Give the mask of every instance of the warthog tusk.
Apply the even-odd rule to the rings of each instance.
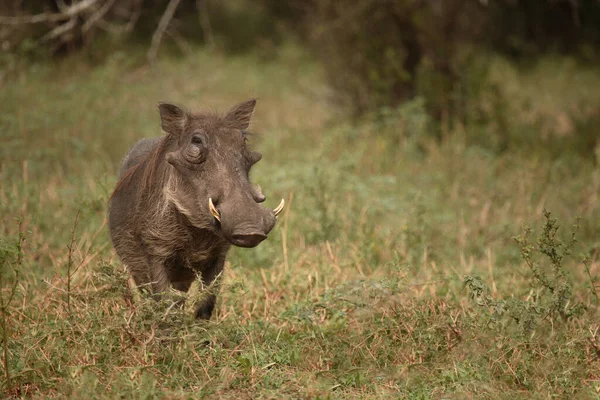
[[[284,199],[282,199],[280,203],[273,211],[276,217],[280,214],[284,207],[285,203]]]
[[[221,221],[220,214],[219,212],[214,205],[212,198],[209,198],[209,209],[214,218],[216,218],[220,223]]]

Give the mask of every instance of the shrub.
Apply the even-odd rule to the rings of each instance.
[[[467,276],[464,283],[469,289],[471,299],[484,308],[483,314],[487,322],[486,326],[495,326],[502,331],[513,323],[520,327],[522,334],[529,334],[541,326],[552,327],[557,323],[569,321],[572,317],[580,315],[586,311],[588,305],[574,300],[572,284],[569,278],[565,264],[568,257],[572,256],[572,251],[576,241],[575,236],[579,226],[575,224],[567,242],[562,241],[557,234],[559,227],[557,219],[552,218],[550,212],[544,210],[544,217],[545,221],[541,232],[535,244],[531,243],[530,236],[533,231],[529,228],[525,228],[523,234],[514,238],[520,249],[521,258],[530,270],[532,278],[530,282],[531,290],[525,301],[516,296],[505,299],[495,299],[485,284],[480,278],[473,276]],[[590,291],[597,304],[598,295],[595,287],[597,280],[590,275],[586,260],[583,264],[590,279]]]

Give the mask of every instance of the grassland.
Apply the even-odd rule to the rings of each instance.
[[[318,67],[294,47],[285,47],[271,60],[250,55],[231,57],[195,50],[186,58],[163,58],[154,69],[134,63],[127,53],[117,53],[99,66],[77,57],[54,64],[34,65],[2,82],[0,126],[0,242],[3,369],[0,381],[4,397],[147,398],[600,398],[600,326],[597,278],[600,274],[600,150],[578,139],[594,125],[584,125],[600,108],[600,71],[560,59],[547,60],[524,72],[499,59],[489,77],[497,86],[506,125],[492,119],[456,126],[436,140],[420,101],[352,123],[333,106]],[[230,255],[216,314],[209,323],[194,322],[190,311],[140,298],[128,284],[128,277],[110,246],[105,220],[106,208],[122,155],[139,138],[160,134],[156,102],[167,99],[195,108],[221,109],[251,97],[260,98],[253,122],[252,146],[265,154],[251,175],[263,188],[272,207],[283,196],[289,205],[269,239],[255,249],[234,249]],[[482,109],[494,113],[499,104],[482,96]],[[509,142],[501,152],[493,144],[494,136]]]

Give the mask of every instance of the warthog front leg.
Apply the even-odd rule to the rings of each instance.
[[[152,293],[156,295],[161,293],[169,289],[170,283],[164,263],[164,260],[152,260],[149,266],[150,273],[151,279],[151,283]]]
[[[204,320],[210,320],[213,311],[216,304],[216,295],[210,294],[203,304],[199,307],[197,309],[195,313],[196,318]]]
[[[144,255],[139,257],[129,257],[127,260],[127,267],[133,278],[137,287],[142,293],[155,294],[165,291],[168,287],[168,279],[164,271],[164,267],[161,261],[162,260]]]
[[[135,268],[131,268],[131,271],[137,286],[142,292],[150,292],[156,299],[160,298],[160,294],[168,289],[170,285],[170,283],[164,263],[164,259],[152,256],[148,256],[144,265],[136,265]]]
[[[207,292],[203,302],[201,304],[196,310],[195,314],[197,319],[209,320],[216,304],[217,297],[220,287],[221,273],[223,269],[225,258],[224,254],[207,267],[205,266],[201,270],[201,277],[203,285],[206,288]]]

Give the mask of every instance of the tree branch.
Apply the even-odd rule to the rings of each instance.
[[[171,0],[167,6],[159,22],[158,26],[153,35],[150,49],[148,50],[147,57],[150,64],[154,64],[162,38],[169,24],[172,19],[177,8],[181,0]]]
[[[21,16],[0,16],[0,24],[9,25],[33,24],[47,22],[56,22],[70,19],[96,4],[99,0],[84,0],[81,2],[73,5],[67,8],[62,13],[44,13],[35,15]]]
[[[204,39],[206,44],[209,49],[213,49],[215,45],[214,37],[211,24],[209,17],[208,11],[207,0],[196,0],[196,5],[199,15],[199,19]]]
[[[83,24],[82,28],[82,32],[85,34],[91,28],[101,19],[102,19],[111,8],[117,0],[107,0],[107,2],[101,7]]]

